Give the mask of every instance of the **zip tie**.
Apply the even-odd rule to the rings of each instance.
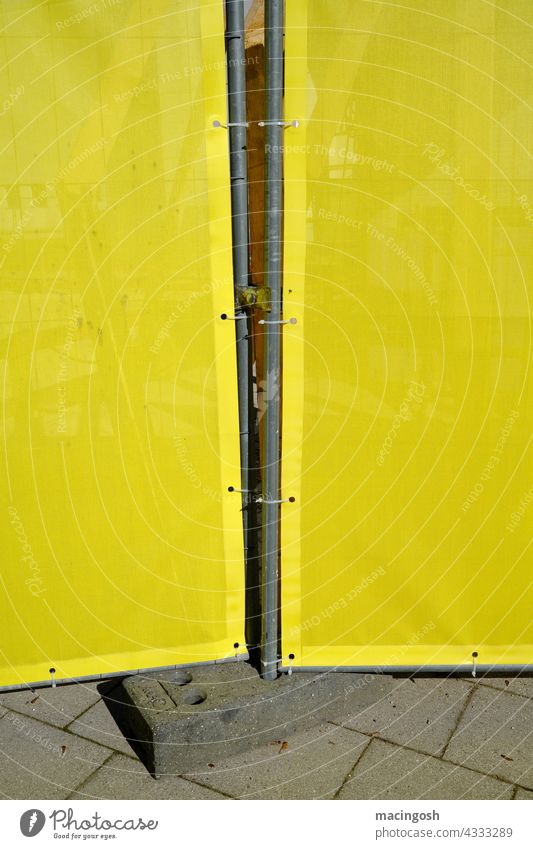
[[[288,655],[289,665],[288,674],[290,677],[293,673],[292,666],[295,655],[292,653]]]
[[[473,664],[472,677],[476,679],[476,672],[477,662],[478,652],[473,652],[472,655],[473,660]]]
[[[55,668],[50,668],[49,671],[51,675],[51,684],[52,688],[56,688],[55,676],[55,672],[56,672]]]
[[[219,317],[223,320],[235,320],[235,321],[248,318],[249,317],[245,314],[234,316],[230,316],[225,313],[224,313]]]
[[[257,125],[261,127],[270,126],[279,126],[285,128],[295,127],[295,128],[299,127],[299,120],[293,120],[289,122],[277,121],[259,121]]]
[[[287,499],[275,500],[268,500],[264,499],[260,496],[257,500],[257,503],[270,504],[295,503],[295,497],[291,497]]]
[[[293,317],[287,320],[267,320],[263,319],[259,320],[258,324],[263,325],[269,324],[272,325],[286,325],[290,324],[293,325],[297,324],[297,318]]]
[[[247,127],[249,126],[248,122],[230,122],[225,124],[217,120],[213,121],[213,128],[230,128],[235,126],[240,127]]]
[[[229,486],[228,489],[229,492],[244,493],[249,493],[254,492],[254,490],[250,490],[238,489],[232,486]]]

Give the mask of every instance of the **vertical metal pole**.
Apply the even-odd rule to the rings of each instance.
[[[240,294],[248,287],[249,267],[249,241],[246,106],[246,72],[244,33],[244,0],[225,0],[226,14],[226,44],[228,72],[228,100],[229,132],[234,289],[236,315],[245,315],[247,319],[236,320],[237,361],[241,465],[241,487],[244,491],[242,503],[246,577],[246,636],[248,644],[257,646],[260,640],[260,595],[257,509],[255,495],[257,476],[256,461],[255,414],[253,402],[253,379],[252,318],[240,304]]]
[[[280,396],[281,324],[270,323],[265,325],[265,348],[264,439],[262,569],[262,621],[261,670],[263,678],[271,680],[277,677],[278,644],[279,513],[280,483]],[[266,123],[265,170],[265,283],[271,290],[271,312],[268,317],[269,322],[281,321],[281,301],[282,187],[283,99],[283,31],[284,9],[283,0],[265,0],[265,119]]]

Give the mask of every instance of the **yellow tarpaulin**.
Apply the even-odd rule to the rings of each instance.
[[[299,323],[284,330],[283,496],[297,501],[282,506],[283,657],[301,665],[520,664],[533,663],[531,568],[533,507],[531,333],[533,250],[533,199],[532,98],[533,10],[530,3],[433,0],[371,2],[367,0],[305,1],[287,4],[285,119],[301,123],[285,131],[285,241],[284,312]]]
[[[227,133],[212,124],[226,119],[223,3],[159,1],[43,2],[1,0],[1,83],[0,223],[3,449],[0,686],[56,678],[213,659],[235,654],[234,643],[243,644],[244,616],[241,501],[226,490],[240,481],[234,327],[219,316],[232,308],[231,225]]]

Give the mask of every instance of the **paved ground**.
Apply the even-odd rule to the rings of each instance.
[[[240,798],[417,799],[533,799],[533,679],[449,679],[427,678],[399,679],[377,675],[352,693],[348,714],[334,721],[325,723],[219,763],[206,763],[204,771],[184,776],[170,776],[156,781],[150,776],[115,723],[117,681],[73,684],[52,689],[0,694],[0,751],[4,760],[0,778],[0,797],[20,799],[231,799]]]

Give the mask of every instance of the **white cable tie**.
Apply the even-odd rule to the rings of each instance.
[[[299,127],[299,121],[295,119],[289,122],[279,121],[259,121],[257,125],[261,127],[270,126],[279,126],[285,128],[295,127],[295,128]]]
[[[287,499],[275,500],[271,500],[263,499],[260,495],[256,503],[271,504],[294,503],[296,499],[295,497],[291,497]]]
[[[223,320],[233,320],[235,321],[243,319],[247,319],[249,317],[245,314],[243,314],[235,316],[231,316],[225,313],[224,313],[219,317]]]
[[[229,492],[243,493],[247,494],[253,492],[253,490],[238,489],[232,486],[228,487]]]
[[[239,127],[247,127],[249,126],[248,122],[229,122],[225,124],[217,120],[213,121],[213,128],[228,128],[236,126]]]
[[[293,317],[287,320],[267,320],[263,319],[259,320],[258,324],[263,325],[268,325],[266,324],[275,325],[289,325],[287,324],[293,325],[297,324],[297,318]]]
[[[56,688],[55,673],[55,668],[52,668],[48,671],[50,671],[51,677],[51,684],[52,688]]]
[[[289,661],[289,665],[288,674],[290,677],[293,673],[292,666],[294,657],[292,655],[288,657]]]
[[[477,669],[477,662],[478,652],[473,652],[472,654],[473,662],[472,677],[476,679]]]

